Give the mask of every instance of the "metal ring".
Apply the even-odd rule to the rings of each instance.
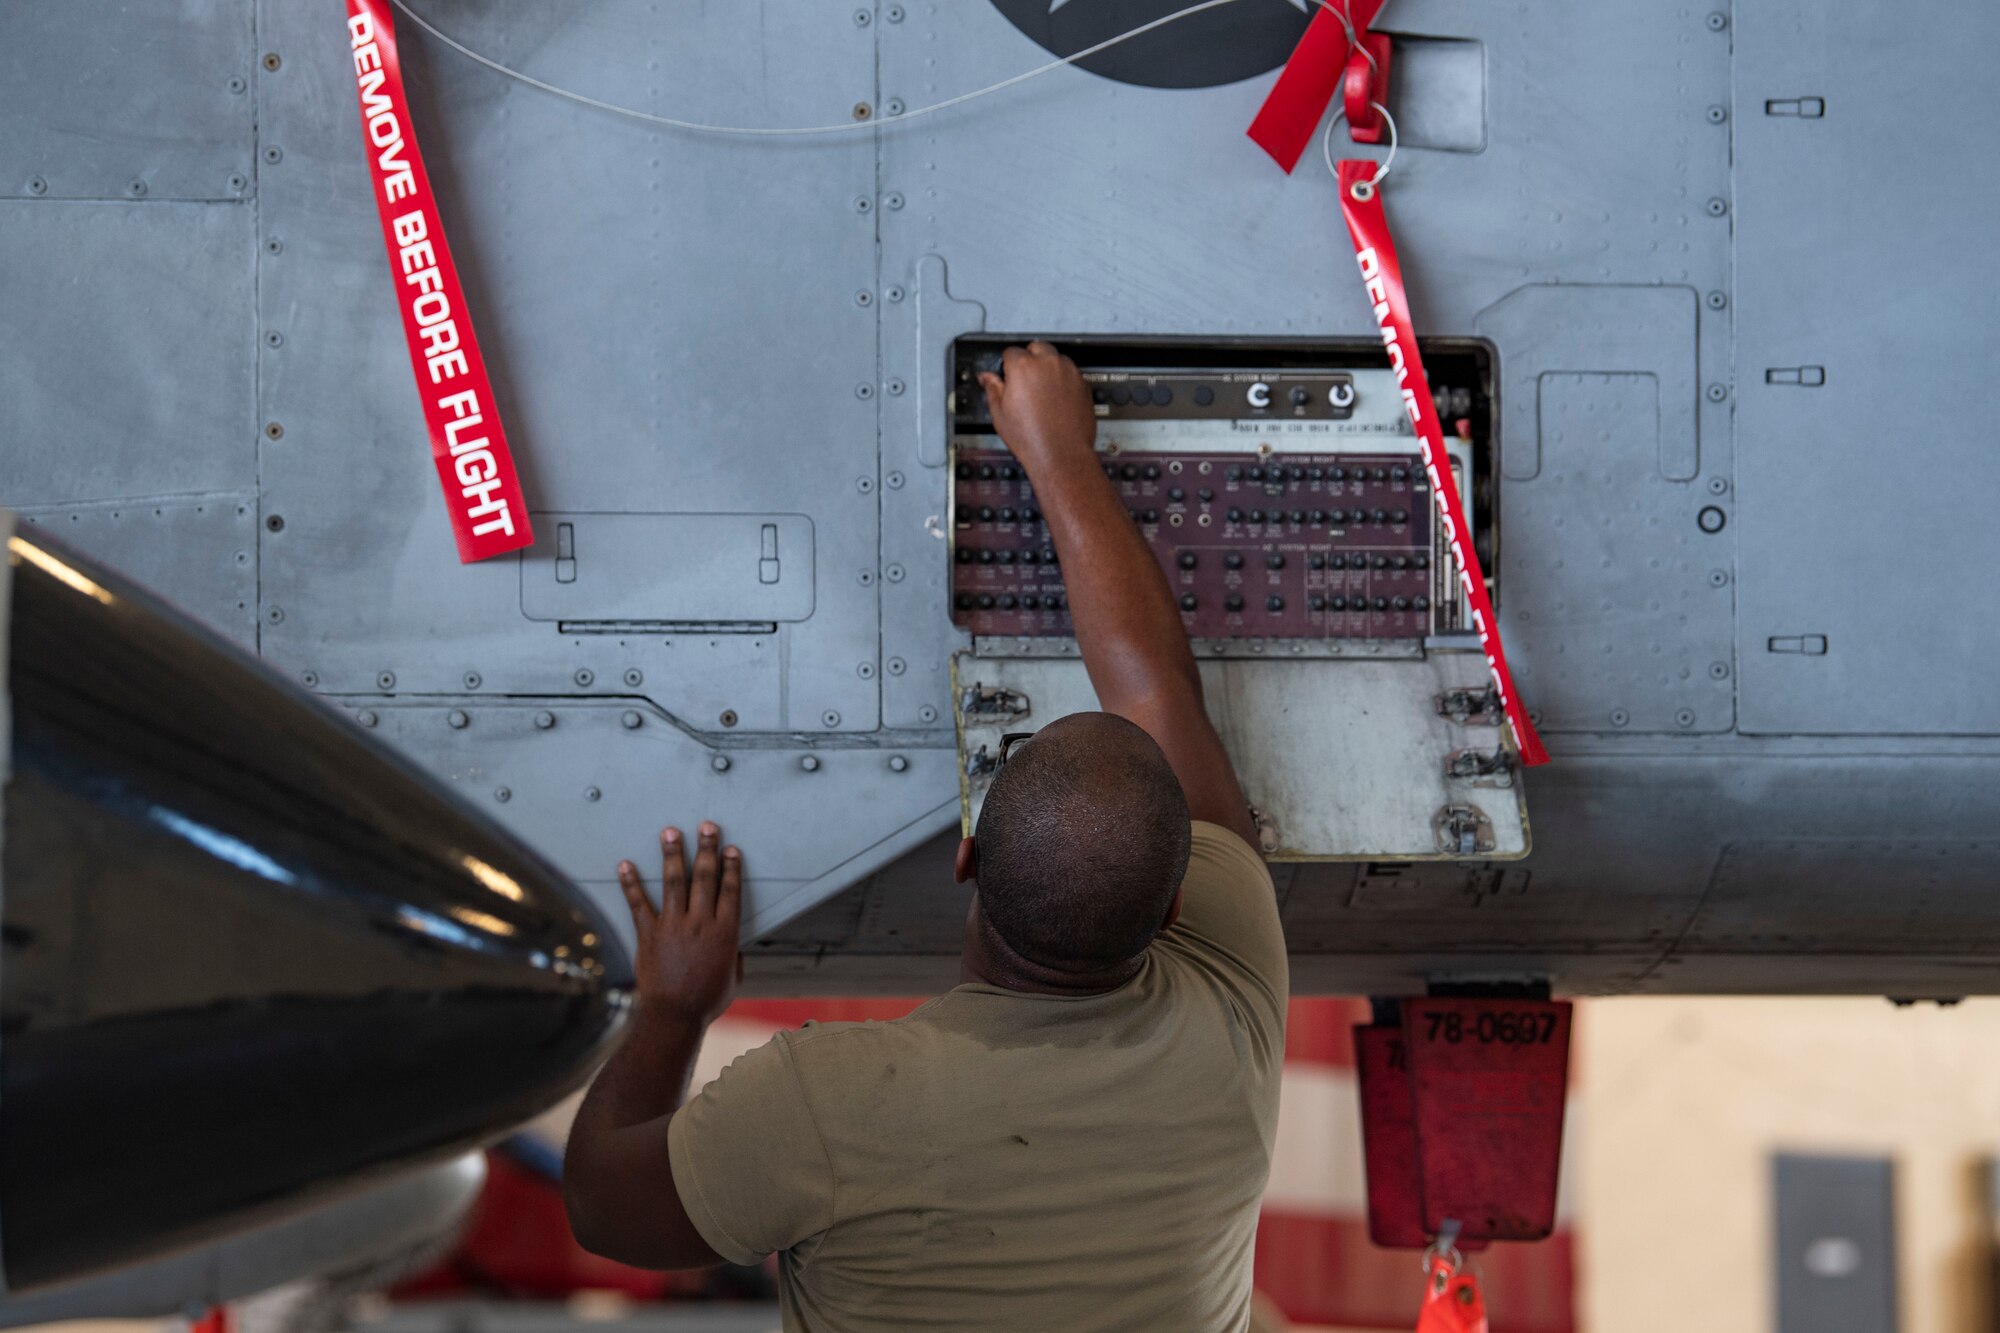
[[[1454,1244],[1441,1248],[1434,1243],[1424,1249],[1420,1262],[1421,1270],[1428,1276],[1434,1259],[1444,1259],[1453,1275],[1464,1269],[1464,1257]]]
[[[1398,148],[1398,135],[1393,117],[1382,103],[1371,101],[1370,106],[1381,114],[1389,130],[1389,152],[1380,164],[1376,172],[1368,181],[1355,183],[1352,194],[1359,201],[1365,202],[1373,197],[1376,189],[1389,172]],[[1323,155],[1330,172],[1338,179],[1339,174],[1331,146],[1334,130],[1345,118],[1344,104],[1336,107],[1323,138]]]
[[[1319,6],[1333,14],[1342,27],[1350,50],[1358,51],[1379,77],[1381,72],[1380,67],[1376,59],[1368,49],[1360,40],[1349,13],[1344,8],[1337,8],[1328,0],[1318,0]],[[1344,0],[1344,4],[1351,4],[1351,0]]]

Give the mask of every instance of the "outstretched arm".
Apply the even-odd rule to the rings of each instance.
[[[1001,375],[981,375],[997,431],[1028,474],[1060,561],[1065,590],[1085,666],[1103,708],[1145,728],[1166,755],[1184,791],[1192,817],[1230,828],[1255,849],[1259,840],[1233,766],[1205,710],[1199,675],[1169,585],[1104,473],[1095,451],[1096,421],[1089,391],[1074,363],[1045,342],[1005,351]]]
[[[682,1202],[669,1162],[668,1125],[684,1100],[704,1032],[728,1004],[741,970],[737,941],[740,918],[742,859],[737,847],[719,848],[720,832],[714,823],[702,823],[691,877],[679,829],[662,831],[661,906],[653,910],[635,865],[621,861],[617,872],[635,923],[637,984],[631,1032],[594,1081],[574,1121],[564,1160],[564,1201],[572,1230],[585,1249],[620,1262],[651,1269],[701,1268],[724,1262],[697,1231]]]

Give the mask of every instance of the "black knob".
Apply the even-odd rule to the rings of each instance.
[[[1013,522],[1016,516],[1015,511],[1011,508],[1001,508],[998,512],[998,521],[1005,523],[1009,523]]]
[[[1316,509],[1310,512],[1310,522],[1315,526],[1322,526],[1327,524],[1329,516],[1326,510]]]
[[[1420,595],[1414,599],[1414,605],[1415,609],[1421,611],[1429,609],[1429,600],[1426,596]]]
[[[1185,611],[1192,612],[1198,608],[1198,600],[1196,596],[1190,593],[1182,596],[1179,600],[1180,608]]]
[[[975,554],[971,548],[961,547],[956,549],[955,556],[956,562],[960,564],[968,564],[974,562]]]
[[[954,603],[958,610],[970,610],[974,604],[974,598],[971,594],[961,593],[956,595]]]
[[[1163,385],[1154,386],[1152,397],[1155,404],[1161,406],[1171,405],[1174,396],[1173,391],[1170,387]]]
[[[1015,563],[1017,559],[1017,553],[1011,549],[999,551],[998,558],[999,563],[1006,565],[1010,565]]]
[[[1239,508],[1235,507],[1231,507],[1227,512],[1226,516],[1228,521],[1232,523],[1239,523],[1243,520],[1244,512]]]
[[[1137,385],[1132,388],[1131,392],[1132,400],[1135,405],[1149,405],[1153,400],[1153,393],[1149,386]]]
[[[1300,525],[1304,523],[1305,519],[1305,515],[1304,511],[1298,510],[1292,510],[1289,514],[1289,521],[1295,525]]]
[[[1387,556],[1378,554],[1371,559],[1374,569],[1386,569],[1390,563]]]
[[[1309,609],[1313,611],[1324,611],[1327,606],[1327,598],[1316,594],[1309,597],[1308,601]]]
[[[1159,478],[1160,474],[1160,470],[1158,466],[1153,464],[1148,464],[1143,467],[1142,474],[1145,479],[1150,480],[1155,480]]]
[[[1050,567],[1055,567],[1059,563],[1057,555],[1054,551],[1045,549],[1041,554],[1042,563]]]
[[[1377,611],[1384,611],[1388,609],[1388,598],[1381,596],[1374,597],[1373,608]]]
[[[1429,565],[1429,560],[1426,554],[1419,553],[1411,558],[1416,569],[1427,569]]]
[[[955,472],[958,480],[970,480],[974,475],[974,468],[970,464],[962,462],[956,465]]]
[[[1113,387],[1110,391],[1111,402],[1116,405],[1126,405],[1132,402],[1133,395],[1131,390],[1128,386],[1120,385]]]
[[[1031,594],[1026,594],[1021,597],[1020,601],[1023,608],[1031,610],[1038,609],[1040,603],[1040,599],[1037,595]]]
[[[980,507],[977,512],[977,516],[981,521],[990,522],[994,520],[996,512],[991,506]]]
[[[1244,603],[1243,599],[1240,595],[1230,594],[1225,598],[1225,609],[1230,612],[1238,612],[1242,610]]]
[[[1198,566],[1198,555],[1192,551],[1182,551],[1177,558],[1179,567],[1185,570],[1192,570]]]
[[[1255,481],[1262,481],[1265,475],[1263,467],[1253,465],[1246,470],[1245,475],[1248,480]]]
[[[1347,600],[1344,596],[1336,595],[1330,599],[1331,610],[1342,611],[1346,609],[1347,604]]]
[[[1294,481],[1298,481],[1304,479],[1306,474],[1305,468],[1301,465],[1290,465],[1287,470],[1288,478]]]
[[[1410,609],[1410,599],[1404,596],[1398,596],[1393,599],[1392,604],[1394,608],[1399,611],[1405,611]]]
[[[1410,473],[1408,468],[1403,466],[1396,466],[1391,469],[1391,479],[1396,482],[1405,482],[1409,479]]]
[[[1373,511],[1371,516],[1374,523],[1379,525],[1384,523],[1388,520],[1388,515],[1387,511],[1379,508]]]
[[[1402,555],[1396,555],[1392,561],[1392,565],[1395,569],[1402,570],[1409,568],[1409,558]]]
[[[996,558],[996,552],[990,549],[981,549],[978,553],[978,561],[982,564],[993,564]]]
[[[1259,509],[1253,509],[1249,511],[1248,519],[1250,523],[1257,524],[1262,524],[1265,520],[1265,515],[1263,510]]]
[[[1205,407],[1211,405],[1214,400],[1214,391],[1210,386],[1200,385],[1195,388],[1193,395],[1194,400],[1197,405]]]
[[[990,594],[981,594],[977,600],[977,604],[980,609],[992,609],[995,603],[995,598]]]
[[[1039,560],[1038,552],[1031,550],[1020,552],[1019,559],[1021,564],[1031,566],[1037,564]]]
[[[1347,566],[1347,561],[1345,556],[1339,553],[1334,553],[1329,558],[1330,567],[1335,570],[1344,570]]]
[[[1329,470],[1328,475],[1331,480],[1338,481],[1342,481],[1346,479],[1347,475],[1346,471],[1343,467],[1335,466]]]
[[[1205,503],[1214,500],[1214,492],[1212,488],[1204,487],[1198,490],[1198,499]]]
[[[1325,476],[1325,469],[1320,466],[1312,466],[1307,469],[1307,475],[1309,479],[1314,481],[1323,480]]]
[[[1286,564],[1286,556],[1279,552],[1272,552],[1266,556],[1265,564],[1268,569],[1277,570],[1284,568]]]
[[[1066,597],[1061,594],[1049,594],[1045,600],[1047,609],[1060,610],[1066,606]]]
[[[1409,520],[1409,512],[1405,509],[1398,508],[1390,512],[1390,522],[1397,524],[1406,524]]]
[[[1372,470],[1372,477],[1376,482],[1387,480],[1388,476],[1388,472],[1385,467],[1377,466]]]
[[[1230,466],[1226,471],[1225,475],[1227,480],[1232,481],[1236,481],[1242,479],[1243,475],[1243,469],[1238,466]]]
[[[1310,400],[1310,391],[1302,386],[1296,386],[1290,390],[1288,395],[1290,402],[1296,406],[1305,406]]]
[[[1026,507],[1021,512],[1021,517],[1024,522],[1035,522],[1040,520],[1041,516],[1039,509],[1032,507]]]
[[[996,474],[996,468],[991,464],[981,464],[978,469],[978,475],[981,480],[990,480],[994,478]]]
[[[1021,474],[1020,468],[1013,463],[999,465],[999,476],[1005,480],[1018,480]]]
[[[1009,594],[998,597],[998,607],[1003,610],[1010,610],[1015,609],[1017,602],[1016,596]]]
[[[1169,488],[1168,493],[1169,500],[1175,502],[1182,502],[1185,498],[1185,491],[1181,488],[1177,486]]]
[[[1129,463],[1122,466],[1120,470],[1121,476],[1127,480],[1135,480],[1139,475],[1139,468],[1135,465]]]
[[[1278,613],[1283,611],[1285,604],[1284,597],[1274,594],[1267,598],[1266,602],[1267,612]]]
[[[1225,567],[1232,570],[1242,568],[1244,561],[1242,554],[1236,551],[1230,551],[1225,554],[1224,559]]]
[[[1324,554],[1316,553],[1309,556],[1309,568],[1313,570],[1323,570],[1326,566],[1327,558]]]
[[[1095,404],[1105,404],[1109,400],[1109,395],[1106,389],[1101,386],[1097,386],[1092,388],[1092,397]]]

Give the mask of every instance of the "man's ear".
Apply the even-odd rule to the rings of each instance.
[[[1178,890],[1168,905],[1164,920],[1160,929],[1165,930],[1172,927],[1177,921],[1182,911],[1184,890]]]
[[[964,884],[973,880],[977,874],[977,852],[974,838],[968,836],[962,839],[955,854],[954,871],[955,884]]]

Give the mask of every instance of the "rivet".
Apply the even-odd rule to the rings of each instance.
[[[1696,714],[1691,709],[1682,709],[1676,712],[1675,718],[1677,725],[1683,728],[1691,728],[1696,720]]]
[[[1710,31],[1720,32],[1726,29],[1728,25],[1728,15],[1721,11],[1714,11],[1707,15],[1706,24]]]
[[[274,349],[282,346],[284,341],[282,333],[276,330],[269,330],[263,338],[267,346]]]
[[[275,534],[282,531],[285,527],[285,520],[281,515],[273,514],[266,518],[265,523],[267,530]]]
[[[731,766],[731,762],[727,755],[715,754],[710,760],[712,770],[718,773],[727,772]]]
[[[909,766],[909,762],[905,756],[898,754],[891,756],[888,760],[888,766],[892,771],[900,773],[906,771]]]
[[[241,194],[248,186],[248,179],[240,173],[232,173],[227,180],[228,187],[232,193]]]
[[[482,677],[477,671],[470,671],[465,673],[462,679],[464,686],[467,690],[478,690],[484,682]]]
[[[857,479],[856,488],[858,492],[865,495],[873,492],[875,485],[873,477],[864,476]]]
[[[47,182],[44,178],[37,176],[30,179],[27,184],[27,189],[31,195],[40,196],[46,194],[49,187]]]
[[[461,730],[469,727],[470,717],[464,710],[452,710],[447,717],[448,725],[455,730]]]
[[[899,471],[890,471],[885,478],[885,482],[890,489],[901,489],[905,483],[905,475]]]
[[[313,688],[317,686],[319,679],[316,672],[312,671],[306,671],[301,674],[301,683],[308,688]]]
[[[885,289],[885,299],[891,303],[899,303],[905,298],[905,289],[898,285],[892,285]]]
[[[1730,484],[1727,478],[1720,476],[1712,476],[1707,483],[1707,490],[1713,495],[1719,496],[1725,494],[1729,489]]]
[[[865,661],[858,664],[856,670],[859,677],[865,680],[873,679],[876,673],[875,663]]]
[[[505,803],[511,800],[511,791],[509,787],[502,786],[495,789],[494,794],[495,800],[501,803]]]
[[[885,383],[885,389],[890,396],[901,397],[906,390],[906,384],[901,379],[891,379]]]
[[[628,710],[621,715],[621,722],[624,728],[630,730],[640,728],[643,722],[643,716],[635,710]]]
[[[893,192],[884,197],[885,206],[892,210],[900,210],[904,205],[905,201],[903,195],[897,192]]]
[[[365,728],[374,728],[377,724],[379,718],[373,710],[362,710],[355,715],[355,720]]]
[[[841,716],[837,711],[828,709],[824,712],[821,719],[824,726],[828,728],[833,728],[838,726],[841,720]]]
[[[1708,673],[1711,678],[1718,681],[1727,678],[1731,672],[1731,668],[1728,662],[1718,660],[1711,663],[1708,669]]]
[[[865,383],[855,385],[855,396],[860,399],[865,400],[871,399],[874,391],[873,386]]]
[[[389,671],[384,671],[378,674],[377,681],[378,688],[385,691],[393,689],[396,683],[396,677],[394,673]]]
[[[277,606],[273,606],[268,608],[265,614],[268,622],[275,625],[282,622],[285,618],[285,614],[282,608]]]
[[[1610,722],[1615,727],[1623,728],[1630,722],[1629,713],[1622,708],[1613,710],[1610,714]]]
[[[630,688],[636,688],[642,685],[644,679],[643,674],[638,668],[629,668],[624,671],[622,678],[624,684]]]
[[[857,213],[866,214],[872,210],[872,202],[867,196],[857,196],[853,201],[853,208]]]
[[[235,553],[235,562],[239,565],[247,565],[250,561],[250,554],[246,551],[240,550]]]
[[[1706,119],[1713,124],[1720,124],[1727,120],[1728,113],[1727,108],[1720,104],[1711,104],[1706,110]]]
[[[1705,301],[1709,309],[1718,311],[1726,308],[1728,301],[1726,293],[1720,290],[1712,290],[1706,294]]]
[[[719,717],[720,725],[726,728],[733,728],[738,724],[739,718],[735,710],[731,709],[724,709]]]
[[[266,147],[263,151],[262,158],[268,164],[277,164],[282,160],[283,154],[282,149],[275,145]]]
[[[922,722],[929,723],[935,722],[938,716],[937,709],[931,705],[925,705],[919,709],[919,717]]]
[[[873,295],[870,291],[863,289],[856,292],[854,298],[856,305],[866,308],[873,304]]]
[[[893,117],[902,115],[905,110],[905,104],[901,98],[891,98],[884,103],[884,110],[887,115]]]
[[[534,725],[537,729],[544,730],[552,729],[557,723],[556,715],[552,711],[543,710],[536,713],[533,720]]]
[[[573,675],[573,681],[579,688],[589,688],[594,682],[594,672],[588,668],[578,668]]]
[[[134,197],[142,197],[148,193],[148,185],[143,179],[135,179],[127,187],[128,193]]]
[[[863,587],[872,586],[875,579],[874,571],[865,569],[858,572],[858,581]]]
[[[868,102],[858,102],[853,107],[852,114],[854,121],[866,121],[872,115],[872,108]]]
[[[278,52],[268,52],[262,58],[263,68],[268,71],[275,72],[281,67],[282,62]]]
[[[285,429],[281,423],[273,421],[266,424],[264,431],[265,436],[272,441],[280,440],[284,437]]]
[[[1708,578],[1709,585],[1718,589],[1726,586],[1730,582],[1730,577],[1727,571],[1720,569],[1710,571]]]
[[[282,240],[275,237],[267,239],[264,247],[267,253],[274,256],[282,253],[284,248]]]
[[[854,12],[854,23],[859,27],[867,27],[872,21],[872,15],[866,9],[859,9]]]
[[[800,762],[801,769],[806,772],[817,772],[822,763],[816,755],[808,754],[801,757]]]
[[[1726,400],[1728,396],[1728,387],[1717,381],[1708,385],[1706,389],[1706,396],[1711,403],[1720,403]]]
[[[884,12],[885,19],[891,23],[900,23],[904,17],[904,9],[899,5],[891,5]]]
[[[1726,200],[1720,197],[1711,197],[1706,203],[1706,211],[1710,216],[1719,218],[1728,212],[1728,204]]]
[[[902,676],[907,669],[906,662],[899,657],[891,657],[885,664],[886,669],[891,676]]]
[[[901,565],[892,563],[884,569],[884,575],[891,583],[899,583],[905,578],[905,570]]]
[[[247,82],[242,76],[233,76],[227,82],[226,87],[231,94],[241,94],[247,91]]]
[[[588,786],[584,792],[584,797],[587,802],[596,802],[600,800],[602,795],[600,788],[593,786]]]

